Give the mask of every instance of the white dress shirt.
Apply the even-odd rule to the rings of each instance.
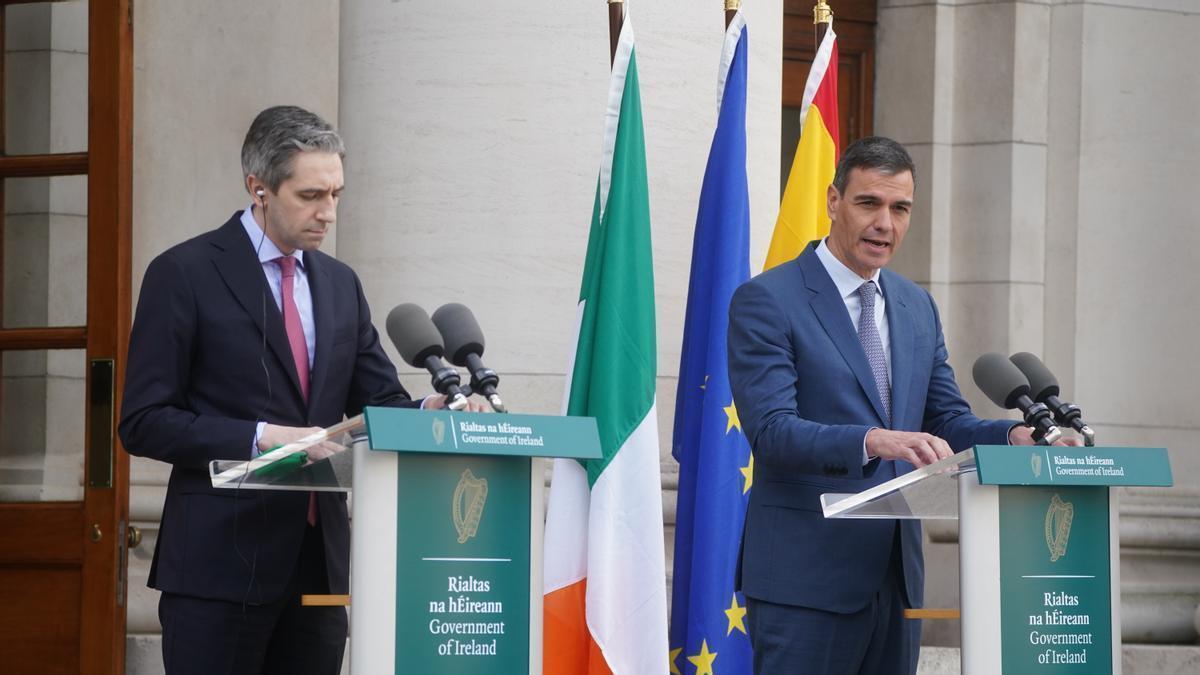
[[[822,240],[816,249],[816,253],[838,290],[845,304],[856,333],[859,328],[859,321],[861,313],[861,301],[858,289],[866,281],[836,258],[829,249],[826,240]],[[883,294],[880,282],[880,271],[876,270],[870,280],[875,282],[876,300],[874,308],[875,319],[882,345],[890,384],[892,369],[890,347],[890,333],[885,311],[886,307],[886,300]]]

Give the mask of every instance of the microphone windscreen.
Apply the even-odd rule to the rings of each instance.
[[[1011,355],[1010,359],[1026,377],[1029,383],[1031,398],[1037,402],[1045,403],[1045,398],[1059,395],[1060,389],[1056,378],[1046,366],[1042,360],[1032,353],[1022,352]]]
[[[442,339],[437,329],[424,309],[414,303],[406,303],[397,306],[390,311],[386,320],[386,331],[401,356],[409,365],[419,368],[424,368],[424,362],[430,356],[442,357],[444,353]]]
[[[483,355],[485,344],[483,333],[471,310],[461,303],[448,303],[437,309],[431,318],[443,338],[448,359],[455,365],[466,367],[468,354]]]
[[[1019,396],[1029,394],[1029,384],[1022,372],[1008,359],[997,353],[985,353],[977,359],[973,367],[973,377],[978,387],[997,405],[1007,409],[1014,409]]]

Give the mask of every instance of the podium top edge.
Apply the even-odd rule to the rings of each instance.
[[[1095,446],[1091,447],[1061,446],[1012,446],[980,445],[975,448],[979,482],[986,485],[1064,485],[1170,487],[1174,483],[1167,448],[1148,447]]]
[[[584,460],[601,458],[602,454],[595,418],[554,415],[503,413],[482,413],[442,410],[423,410],[408,408],[366,407],[364,411],[370,448],[375,451],[567,458]]]

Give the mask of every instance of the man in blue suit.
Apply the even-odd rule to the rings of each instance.
[[[253,202],[218,228],[175,246],[154,259],[146,271],[131,336],[119,436],[129,453],[168,462],[172,468],[148,584],[162,591],[158,613],[163,627],[163,657],[167,675],[336,674],[340,669],[347,633],[347,615],[342,607],[300,607],[301,594],[348,594],[349,526],[345,494],[212,488],[207,467],[213,459],[246,459],[336,423],[370,405],[415,407],[380,345],[359,279],[350,267],[316,250],[333,224],[343,188],[343,141],[325,119],[292,105],[264,109],[252,123],[242,148],[243,184]],[[331,446],[310,448],[310,460],[328,456]],[[425,408],[443,407],[443,398],[439,394],[424,399]]]
[[[983,421],[972,414],[949,365],[937,308],[927,291],[885,268],[908,230],[914,187],[914,165],[905,148],[889,139],[871,136],[846,147],[827,195],[830,235],[809,245],[797,258],[751,279],[737,290],[731,302],[728,341],[730,378],[737,410],[755,458],[755,476],[746,518],[739,581],[746,598],[755,673],[876,674],[916,673],[921,623],[902,618],[905,607],[921,607],[923,590],[922,536],[918,520],[825,520],[819,498],[822,493],[855,493],[977,444],[1031,443],[1032,430],[1009,421]]]

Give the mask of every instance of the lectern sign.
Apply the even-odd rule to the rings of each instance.
[[[594,418],[480,413],[369,407],[363,412],[370,443],[357,442],[354,449],[353,628],[351,667],[364,674],[512,675],[527,672],[540,647],[540,589],[531,582],[540,574],[540,551],[535,534],[542,520],[543,472],[534,457],[600,458],[601,452]]]
[[[430,453],[465,453],[510,456],[514,455],[589,458],[596,454],[597,440],[594,421],[588,418],[535,415],[495,415],[446,411],[423,411],[408,409],[368,409],[366,419],[372,449]]]
[[[528,672],[529,646],[529,460],[525,458],[470,456],[437,456],[412,454],[400,457],[397,477],[396,652],[395,673],[483,674]]]
[[[1163,448],[1139,448],[1105,447],[1079,448],[1060,446],[1027,446],[1021,447],[980,445],[975,448],[980,483],[996,485],[1052,485],[1153,486],[1164,487],[1173,485],[1167,450]]]
[[[1112,672],[1112,642],[1108,490],[1065,486],[1061,487],[1000,487],[1000,546],[1002,651],[1004,673],[1060,673],[1087,674]]]

